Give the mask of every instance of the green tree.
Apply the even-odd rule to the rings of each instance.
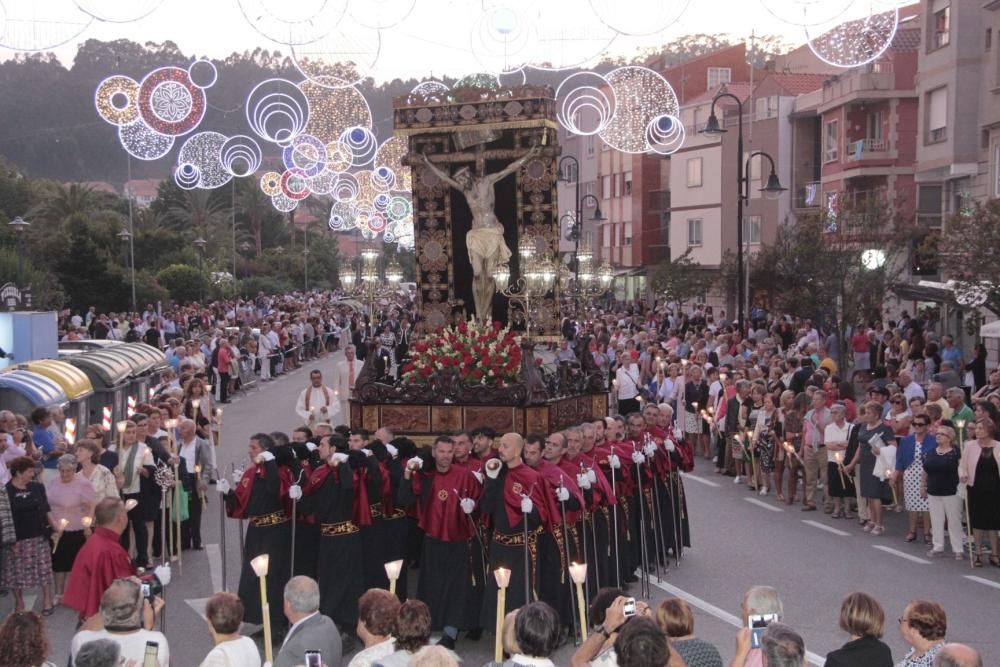
[[[658,264],[653,269],[651,281],[651,286],[654,292],[668,302],[675,302],[681,309],[686,301],[705,294],[710,288],[714,282],[713,277],[704,270],[699,263],[691,258],[692,249],[688,248],[684,253],[670,261]]]
[[[197,301],[208,287],[206,279],[197,268],[183,264],[174,264],[163,269],[156,274],[156,282],[169,292],[170,297],[176,302],[186,302]]]
[[[936,247],[947,268],[948,278],[956,281],[956,293],[960,304],[973,307],[983,306],[996,315],[1000,315],[1000,199],[994,199],[983,203],[976,203],[971,210],[961,212],[947,220],[944,235]]]

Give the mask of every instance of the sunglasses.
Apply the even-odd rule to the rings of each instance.
[[[929,422],[918,421],[914,421],[913,424],[916,427],[927,427],[929,424]]]

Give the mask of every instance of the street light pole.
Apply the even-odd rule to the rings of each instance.
[[[557,180],[567,183],[571,181],[563,169],[563,164],[568,162],[574,164],[574,214],[573,227],[570,238],[574,243],[573,257],[574,261],[574,280],[578,285],[580,278],[579,244],[582,236],[583,212],[584,203],[592,202],[595,208],[595,212],[591,219],[595,222],[602,222],[606,219],[601,211],[599,201],[595,195],[591,194],[580,197],[580,178],[579,161],[574,155],[566,155],[560,159],[557,168]],[[576,296],[574,299],[575,310],[580,311]]]
[[[199,301],[204,302],[204,277],[203,266],[204,250],[207,242],[203,237],[199,237],[192,242],[197,246],[199,254]]]
[[[30,223],[26,221],[21,217],[17,215],[8,225],[13,229],[15,236],[17,260],[17,288],[20,290],[23,286],[23,258],[25,254],[24,237],[26,230],[30,227]]]
[[[136,314],[137,310],[136,288],[134,258],[134,230],[132,193],[128,192],[129,237],[129,246],[131,289],[132,312]],[[131,184],[131,155],[127,155],[127,183]]]

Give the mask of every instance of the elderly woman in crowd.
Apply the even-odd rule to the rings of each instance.
[[[1000,530],[1000,450],[999,443],[994,439],[996,428],[995,424],[991,419],[983,418],[976,421],[975,428],[975,439],[966,443],[960,474],[960,481],[968,485],[969,521],[974,532],[973,563],[975,567],[982,567],[982,560],[978,549],[983,544],[984,538],[988,536],[990,551],[989,563],[996,567],[1000,567],[1000,551],[998,551],[998,530]]]
[[[91,518],[96,504],[96,496],[94,488],[90,482],[77,474],[77,459],[74,455],[66,454],[59,458],[57,467],[59,476],[46,485],[46,493],[53,517],[56,525],[62,528],[52,554],[52,567],[54,575],[56,602],[60,601],[64,589],[67,574],[71,571],[74,560],[90,532],[90,526],[84,527],[84,517]]]
[[[852,518],[850,510],[850,499],[856,495],[852,477],[844,472],[844,463],[847,459],[847,451],[853,425],[846,421],[847,408],[843,403],[837,402],[832,405],[830,409],[833,421],[824,428],[824,441],[828,456],[827,469],[828,491],[833,503],[833,511],[830,518]]]
[[[244,610],[243,604],[236,594],[225,592],[218,592],[208,599],[205,610],[205,617],[214,645],[199,667],[261,667],[260,655],[252,639],[240,635],[239,628],[243,620]]]
[[[670,640],[672,648],[681,656],[688,667],[723,667],[721,655],[716,647],[707,641],[697,638],[694,633],[694,615],[689,605],[684,600],[677,598],[668,598],[660,603],[656,611],[656,622]]]
[[[865,593],[855,592],[848,595],[842,603],[839,620],[839,627],[850,636],[850,640],[842,647],[827,654],[826,667],[893,667],[891,650],[881,639],[884,633],[884,612],[877,600]]]
[[[918,524],[921,528],[925,544],[931,544],[931,537],[929,527],[929,504],[926,493],[922,493],[924,471],[923,466],[926,456],[938,446],[934,435],[928,431],[932,420],[929,415],[919,415],[912,420],[913,433],[902,438],[899,442],[893,475],[893,482],[898,489],[901,479],[904,504],[908,514],[909,530],[904,541],[911,542],[916,541]]]
[[[961,525],[962,499],[958,496],[960,453],[955,446],[956,434],[953,428],[945,426],[937,427],[936,446],[925,455],[923,462],[923,473],[920,493],[928,499],[933,546],[927,555],[932,557],[944,554],[944,530],[946,521],[953,551],[956,559],[963,559],[963,537]]]
[[[871,401],[864,404],[859,412],[862,424],[858,433],[859,447],[854,457],[845,468],[845,472],[851,473],[857,467],[861,494],[868,502],[869,520],[865,527],[865,531],[877,536],[884,534],[883,514],[882,500],[890,495],[890,490],[887,482],[873,474],[876,460],[881,454],[882,448],[895,443],[892,430],[882,422],[881,407],[876,403]]]
[[[394,635],[395,639],[394,652],[376,662],[377,667],[407,667],[412,657],[419,649],[428,644],[431,633],[431,617],[429,609],[426,604],[418,600],[412,599],[403,603],[400,607],[396,617]]]
[[[43,591],[43,616],[49,616],[53,613],[52,566],[50,545],[46,535],[47,527],[58,532],[58,525],[49,506],[44,485],[35,481],[35,463],[30,457],[18,457],[9,466],[11,479],[6,486],[16,537],[15,543],[4,548],[1,584],[13,590],[15,597],[15,611],[24,611],[23,589],[41,587]]]
[[[0,665],[7,667],[55,667],[54,663],[48,661],[49,643],[42,619],[33,612],[18,611],[9,615],[0,627]]]
[[[944,608],[938,603],[922,600],[914,600],[907,605],[899,622],[901,637],[912,647],[896,667],[933,667],[935,657],[944,645],[947,628],[947,620]]]
[[[397,597],[382,589],[369,589],[360,598],[358,604],[358,614],[357,633],[365,648],[355,655],[346,667],[371,667],[394,652],[395,639],[392,635],[395,628],[396,619],[401,605]]]
[[[75,452],[80,469],[76,474],[80,478],[90,483],[95,493],[94,504],[108,497],[118,497],[118,489],[114,474],[106,467],[100,463],[101,453],[101,448],[98,442],[88,438],[79,441],[76,445]]]

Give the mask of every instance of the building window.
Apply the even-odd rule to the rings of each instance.
[[[594,195],[595,186],[595,182],[591,181],[584,184],[584,196],[590,195]],[[585,208],[593,208],[594,204],[593,200],[588,198],[585,204]]]
[[[751,245],[759,245],[761,242],[761,231],[762,217],[759,215],[750,215],[745,221],[745,231],[744,229],[745,242]]]
[[[611,224],[607,224],[602,226],[602,234],[603,240],[602,247],[611,247]]]
[[[931,50],[937,49],[946,46],[950,43],[950,5],[933,12],[931,19],[931,23],[933,36]]]
[[[620,174],[615,174],[613,177],[613,181],[614,189],[613,195],[616,199],[621,196],[621,191],[622,179]]]
[[[947,87],[941,87],[929,92],[926,98],[927,120],[925,144],[931,144],[947,140],[948,102]]]
[[[943,189],[941,185],[920,185],[918,190],[917,209],[917,220],[919,225],[924,228],[929,229],[940,228],[942,219],[942,203]]]
[[[834,120],[826,123],[825,134],[825,145],[824,158],[825,162],[832,162],[837,160],[839,155],[839,121]]]
[[[708,82],[707,80],[708,89],[712,89],[722,84],[731,82],[731,68],[725,67],[708,67],[707,72]]]
[[[689,158],[686,162],[686,179],[687,187],[701,187],[703,183],[703,174],[702,172],[703,160],[700,156],[695,158]]]
[[[690,247],[701,246],[703,241],[702,232],[702,219],[698,218],[693,219],[688,219],[688,241],[687,245]]]
[[[605,175],[601,177],[601,198],[605,200],[609,199],[611,195],[611,175]]]
[[[885,114],[881,109],[868,114],[867,125],[867,138],[874,144],[881,144],[884,136],[884,120]],[[885,147],[873,147],[869,150],[885,150]]]
[[[1000,143],[994,147],[994,197],[1000,197]]]
[[[626,223],[623,225],[624,229],[624,246],[632,246],[632,223]]]
[[[595,135],[588,135],[586,138],[586,154],[589,156],[593,156],[595,152]]]
[[[624,173],[624,193],[627,197],[632,194],[633,174],[630,170]]]

